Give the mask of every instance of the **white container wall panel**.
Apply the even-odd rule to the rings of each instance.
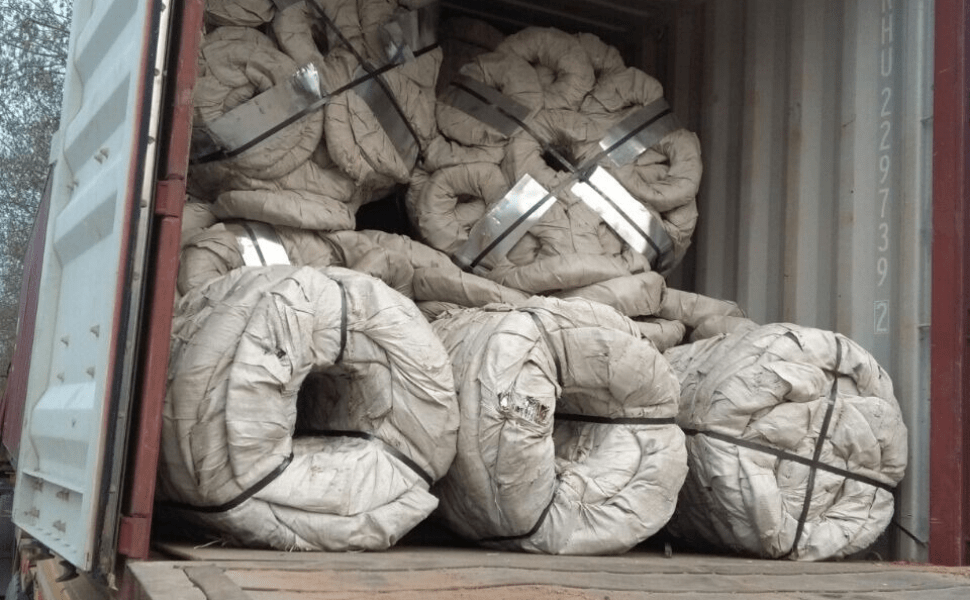
[[[695,243],[694,289],[704,294],[735,300],[756,322],[786,322],[838,331],[865,346],[891,375],[910,433],[910,460],[906,478],[899,488],[895,524],[890,529],[902,558],[925,560],[928,535],[929,417],[929,280],[931,231],[932,1],[870,0],[715,0],[705,4],[700,130],[705,162]]]
[[[74,7],[59,133],[51,146],[51,160],[55,163],[47,235],[24,417],[24,429],[13,514],[15,523],[79,568],[92,570],[101,535],[110,535],[116,526],[107,514],[105,494],[118,501],[118,483],[105,484],[105,457],[117,452],[119,441],[112,438],[117,416],[110,413],[107,400],[122,397],[125,384],[119,366],[131,362],[134,344],[129,329],[136,319],[140,288],[130,282],[138,278],[137,261],[143,256],[150,201],[143,188],[145,164],[153,164],[147,127],[148,108],[157,100],[158,76],[154,62],[146,67],[142,58],[153,60],[154,44],[146,45],[146,32],[160,36],[159,28],[148,25],[158,7],[154,1],[108,0],[79,0]]]

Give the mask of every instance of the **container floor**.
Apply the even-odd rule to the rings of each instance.
[[[730,598],[734,600],[763,599],[906,599],[933,600],[970,598],[970,567],[946,568],[915,564],[863,561],[804,563],[682,553],[637,549],[621,556],[598,557],[546,556],[457,547],[399,546],[382,553],[304,553],[193,546],[184,542],[167,542],[156,546],[157,559],[129,564],[130,571],[148,598],[191,600],[222,598],[236,600],[339,600],[365,598],[388,600],[502,599],[507,600],[542,600],[556,598],[599,600]]]

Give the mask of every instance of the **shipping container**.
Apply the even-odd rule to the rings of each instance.
[[[967,39],[969,0],[559,0],[553,4],[534,0],[442,1],[441,14],[481,18],[508,32],[534,24],[594,33],[618,47],[626,60],[658,78],[679,120],[700,136],[705,170],[698,199],[699,220],[688,255],[668,279],[671,286],[737,302],[757,323],[787,322],[841,332],[870,351],[892,377],[909,434],[909,464],[896,494],[896,517],[876,549],[880,558],[946,565],[970,564],[970,374],[966,353],[970,315],[968,216],[964,210],[970,154],[970,86]],[[22,531],[99,583],[151,598],[142,561],[152,556],[153,501],[191,134],[192,101],[203,22],[203,0],[171,2],[90,0],[75,3],[60,131],[52,145],[50,193],[34,238],[42,247],[27,267],[18,347],[4,399],[3,443],[18,470],[12,520]],[[270,560],[259,553],[236,555],[239,560]],[[227,549],[213,560],[236,560]]]

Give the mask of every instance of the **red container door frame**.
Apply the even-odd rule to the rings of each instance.
[[[970,560],[970,394],[970,369],[968,347],[970,340],[970,214],[967,207],[970,154],[970,65],[967,38],[970,28],[970,0],[935,0],[934,70],[932,309],[931,340],[930,528],[930,562],[942,565],[964,565]]]

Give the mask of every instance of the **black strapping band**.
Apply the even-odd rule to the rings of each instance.
[[[810,508],[820,456],[823,449],[824,441],[827,435],[835,405],[838,391],[838,370],[841,364],[842,356],[842,342],[836,338],[836,361],[832,387],[830,392],[822,425],[817,439],[809,474],[802,510],[798,520],[795,536],[791,548],[786,556],[793,554],[797,549]]]
[[[548,331],[544,326],[537,314],[531,310],[527,310],[527,312],[534,322],[541,334],[552,355],[556,371],[557,382],[558,382],[560,386],[563,386],[562,368],[559,356],[553,343],[550,335]]]
[[[253,230],[249,223],[243,221],[239,223],[245,231],[252,242],[254,247],[261,262],[262,266],[267,266],[268,262],[263,253],[259,242],[259,238]]]
[[[778,458],[821,470],[892,492],[894,486],[867,476],[821,462],[815,462],[810,458],[747,440],[742,439],[715,431],[692,428],[683,428],[684,433],[689,436],[702,435],[749,449],[772,455]]]
[[[342,361],[346,347],[348,335],[348,303],[346,289],[342,282],[335,279],[334,281],[340,290],[341,296],[340,340],[338,353],[334,361],[334,365],[338,364]]]
[[[225,512],[237,507],[270,484],[282,474],[292,461],[294,457],[292,453],[277,466],[277,467],[247,489],[231,500],[222,504],[214,506],[198,506],[186,503],[172,502],[165,502],[163,506],[184,510],[188,510],[207,514]]]
[[[569,413],[560,413],[558,412],[554,414],[556,420],[602,424],[621,425],[672,425],[676,423],[675,417],[654,418],[642,417],[607,417],[588,415]]]
[[[329,437],[348,437],[380,442],[385,450],[412,470],[427,483],[429,487],[434,483],[434,478],[412,459],[399,450],[373,434],[365,432],[348,430],[322,430],[308,429],[306,430],[299,430],[294,433],[298,436]]]
[[[529,538],[537,532],[541,526],[554,503],[555,497],[555,493],[553,497],[542,512],[534,525],[529,531],[523,534],[506,536],[500,536],[485,538],[478,540],[479,543],[494,543],[519,540]]]

